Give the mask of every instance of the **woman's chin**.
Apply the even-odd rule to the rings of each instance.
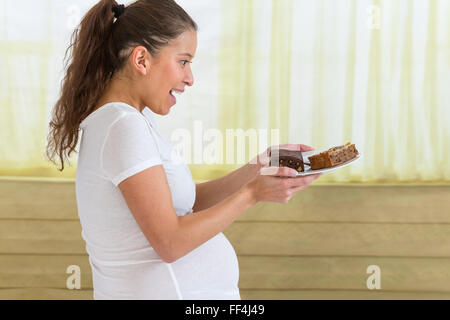
[[[163,110],[164,114],[165,115],[169,114],[171,109],[173,106],[168,106],[170,107],[166,108]]]

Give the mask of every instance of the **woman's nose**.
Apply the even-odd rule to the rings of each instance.
[[[187,72],[184,82],[186,85],[191,86],[193,85],[194,81],[193,75],[191,70],[190,67],[188,71],[187,69]]]

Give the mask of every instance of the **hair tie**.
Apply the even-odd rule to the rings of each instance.
[[[113,14],[114,12],[114,16],[117,20],[119,17],[119,16],[123,14],[125,10],[125,5],[121,4],[119,5],[113,5],[112,10]]]

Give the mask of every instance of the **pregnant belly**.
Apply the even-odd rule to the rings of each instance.
[[[195,294],[215,295],[214,293],[226,295],[230,295],[230,298],[235,298],[238,293],[239,269],[237,257],[233,247],[223,233],[219,234],[185,256],[171,264],[175,277],[178,282],[180,290],[186,296],[192,294],[192,298],[201,298]],[[222,299],[228,299],[225,295]]]

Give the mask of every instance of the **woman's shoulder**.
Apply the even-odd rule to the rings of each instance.
[[[98,106],[81,122],[80,127],[83,128],[87,127],[89,124],[95,122],[98,128],[98,122],[102,122],[105,124],[111,124],[124,116],[128,115],[141,114],[135,108],[127,104],[120,102],[111,102]]]

